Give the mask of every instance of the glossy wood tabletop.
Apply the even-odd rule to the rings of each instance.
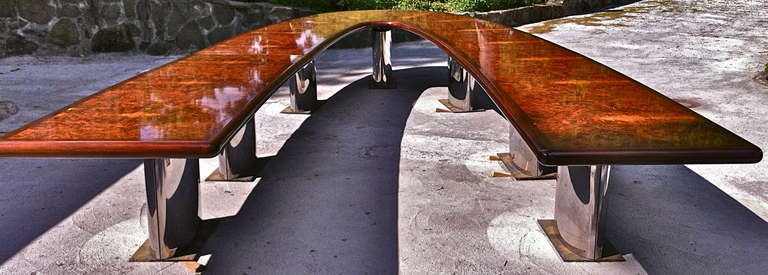
[[[482,20],[442,13],[407,11],[356,11],[321,14],[284,22],[246,33],[208,48],[183,59],[142,74],[82,100],[13,132],[0,139],[0,156],[64,157],[209,157],[217,154],[228,139],[286,79],[306,62],[344,36],[365,26],[384,25],[405,29],[429,39],[452,56],[476,77],[507,119],[511,121],[544,164],[560,165],[583,164],[621,164],[724,163],[757,162],[763,157],[761,150],[743,139],[645,86],[592,60],[529,34]],[[291,55],[304,55],[292,63]]]

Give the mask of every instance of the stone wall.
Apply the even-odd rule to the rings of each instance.
[[[0,0],[0,57],[27,54],[62,54],[80,56],[95,52],[144,52],[154,55],[186,53],[203,48],[243,32],[280,21],[313,14],[311,10],[281,6],[265,3],[255,3],[226,0]],[[547,4],[500,11],[462,13],[510,26],[516,26],[576,14],[590,12],[611,6],[633,2],[638,0],[549,0]],[[340,47],[369,46],[370,34],[360,33],[343,42]],[[412,40],[418,37],[399,32],[395,40]]]
[[[94,52],[110,52],[139,51],[158,55],[187,52],[202,48],[248,30],[273,23],[314,13],[310,10],[279,6],[266,3],[248,3],[220,0],[0,0],[0,57],[25,54],[65,54],[79,56]]]

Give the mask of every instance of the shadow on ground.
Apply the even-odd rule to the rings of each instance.
[[[0,244],[0,263],[3,263],[41,235],[77,211],[88,202],[138,166],[141,162],[137,160],[113,160],[95,159],[73,160],[9,159],[0,161],[0,173],[3,177],[0,183]],[[65,239],[69,236],[58,236]]]
[[[426,67],[396,71],[398,90],[368,90],[369,77],[356,81],[335,94],[296,131],[266,168],[259,183],[237,216],[220,223],[215,233],[207,243],[204,254],[213,254],[207,271],[224,274],[241,273],[267,274],[277,271],[287,274],[320,273],[342,273],[360,274],[367,273],[390,274],[398,272],[398,184],[401,141],[406,123],[413,106],[423,91],[431,87],[445,86],[447,72],[444,67]]]
[[[607,220],[608,239],[624,253],[632,253],[650,274],[764,274],[768,257],[768,223],[706,180],[683,165],[666,166],[614,166],[607,198],[608,215]]]

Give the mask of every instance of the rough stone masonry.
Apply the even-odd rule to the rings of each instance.
[[[0,57],[29,54],[43,55],[62,54],[73,56],[81,56],[94,52],[143,52],[153,55],[182,54],[201,49],[249,30],[281,21],[317,13],[312,10],[282,6],[260,2],[247,2],[228,0],[0,0]],[[610,6],[632,2],[637,0],[548,0],[547,4],[500,11],[463,13],[469,15],[507,25],[513,26],[598,10]],[[359,40],[359,45],[346,45],[354,47],[367,45],[368,36],[361,34],[350,40]]]
[[[141,51],[156,55],[185,52],[200,49],[248,30],[284,20],[312,14],[313,11],[264,3],[252,3],[218,0],[17,0],[0,0],[0,57],[27,54],[65,54],[77,56],[95,52]]]

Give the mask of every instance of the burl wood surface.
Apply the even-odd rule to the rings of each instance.
[[[544,40],[514,29],[477,19],[441,13],[410,11],[354,11],[321,14],[285,22],[249,32],[218,44],[183,59],[142,74],[98,93],[15,131],[0,139],[0,156],[67,157],[211,157],[218,153],[228,139],[284,81],[304,63],[342,37],[365,26],[384,25],[405,29],[427,38],[446,51],[473,74],[543,162],[550,165],[609,164],[734,163],[759,161],[762,157],[761,149],[649,88],[611,69],[580,55]],[[303,55],[301,59],[291,62],[291,55]]]

